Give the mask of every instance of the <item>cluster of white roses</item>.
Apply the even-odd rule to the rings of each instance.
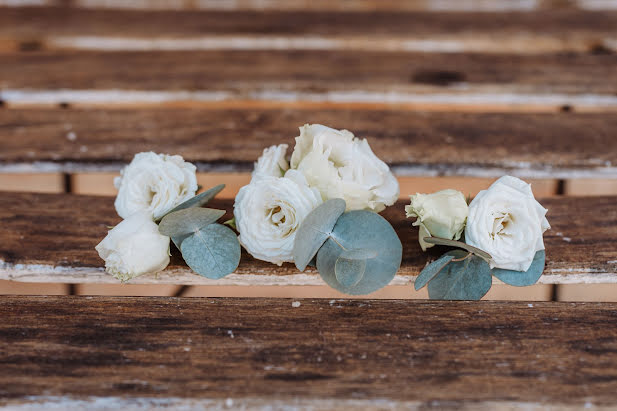
[[[169,264],[169,252],[170,238],[159,233],[158,226],[155,222],[178,205],[193,197],[198,189],[195,166],[183,160],[181,156],[173,156],[146,152],[137,154],[129,165],[122,170],[121,176],[115,179],[114,184],[119,191],[115,203],[116,211],[124,220],[107,233],[109,234],[95,247],[101,258],[105,260],[106,271],[121,281],[126,281],[139,275],[161,271]]]
[[[396,201],[399,195],[399,185],[388,166],[374,154],[366,140],[356,138],[348,130],[336,130],[319,124],[306,125],[300,128],[300,136],[296,137],[296,144],[289,164],[285,157],[288,146],[284,144],[267,148],[257,162],[249,184],[241,188],[234,205],[234,216],[240,242],[249,253],[256,258],[280,265],[284,262],[293,262],[292,250],[297,229],[311,211],[328,199],[341,198],[345,200],[348,210],[359,210],[363,209],[379,212]]]
[[[531,265],[537,251],[544,250],[543,233],[550,228],[546,215],[547,211],[534,197],[530,184],[511,176],[504,176],[497,180],[486,190],[481,191],[468,206],[462,193],[455,190],[445,190],[431,194],[417,194],[411,196],[411,204],[406,207],[407,217],[418,217],[413,225],[419,226],[419,241],[423,251],[434,245],[424,241],[424,237],[439,237],[448,239],[459,240],[464,231],[466,243],[487,252],[491,255],[490,267],[518,271],[527,271]]]

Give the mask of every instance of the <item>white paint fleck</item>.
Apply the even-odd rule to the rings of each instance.
[[[617,260],[610,260],[606,262],[609,264],[617,264]]]
[[[232,330],[228,330],[227,334],[228,332],[228,334],[232,339],[235,338],[234,334]]]
[[[529,309],[530,308],[533,308],[534,307],[533,304],[528,304]]]
[[[88,151],[88,150],[87,146],[81,146],[79,150],[82,153],[84,153]]]
[[[568,242],[568,243],[571,242],[571,238],[569,237],[563,237],[563,241]]]
[[[75,132],[71,131],[66,134],[66,138],[70,141],[75,141],[77,138],[77,136]]]
[[[297,308],[301,306],[301,303],[299,301],[295,301],[293,302],[292,303],[292,307]]]
[[[233,399],[229,398],[227,398],[225,402],[226,407],[230,408],[233,407],[234,401],[233,403]]]

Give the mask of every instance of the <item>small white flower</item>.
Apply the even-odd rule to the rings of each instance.
[[[197,190],[196,167],[192,164],[184,161],[182,157],[177,155],[172,156],[150,152],[138,153],[129,165],[122,170],[121,175],[115,179],[114,184],[119,191],[115,203],[116,210],[122,218],[126,218],[138,211],[146,211],[151,213],[154,219],[158,219],[178,205],[194,196]]]
[[[169,264],[169,248],[170,238],[159,233],[157,224],[153,222],[152,214],[142,211],[133,214],[109,231],[107,236],[95,247],[100,256],[105,262],[106,271],[121,281],[127,281],[139,275],[161,271]]]
[[[306,125],[300,128],[300,136],[296,138],[296,144],[291,159],[291,168],[300,171],[306,178],[309,185],[318,189],[324,201],[329,199],[338,198],[344,199],[347,204],[347,210],[368,209],[377,212],[381,211],[388,205],[392,205],[399,197],[399,186],[397,180],[390,171],[388,166],[373,153],[366,139],[355,138],[353,134],[346,130],[337,130],[318,124]]]
[[[252,174],[252,178],[259,178],[264,176],[283,177],[285,173],[289,168],[289,164],[285,158],[286,153],[288,146],[287,144],[283,144],[276,146],[272,146],[264,150],[262,155],[255,164],[254,170]]]
[[[236,226],[240,234],[239,241],[252,256],[258,259],[280,265],[284,262],[292,262],[294,257],[292,253],[296,232],[301,223],[312,210],[323,202],[318,191],[308,186],[302,174],[294,170],[288,170],[284,177],[263,176],[252,180],[250,184],[241,188],[236,198],[234,206],[234,214]]]
[[[411,196],[411,204],[405,207],[407,217],[418,217],[412,225],[420,227],[419,238],[419,242],[424,252],[435,244],[426,243],[423,238],[429,236],[434,236],[449,239],[459,240],[464,229],[468,213],[468,207],[464,195],[459,191],[451,189],[447,189],[430,194],[416,194]]]
[[[490,186],[488,190],[481,191],[474,199],[469,206],[469,212],[465,234],[465,242],[487,252],[493,257],[490,263],[491,268],[499,268],[518,271],[527,271],[530,266],[537,251],[544,250],[543,234],[550,226],[545,216],[547,211],[534,197],[530,185],[519,179],[511,176],[503,176]]]

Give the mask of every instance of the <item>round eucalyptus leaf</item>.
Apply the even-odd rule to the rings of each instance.
[[[235,271],[239,264],[241,251],[239,242],[235,233],[229,228],[220,224],[210,224],[184,239],[181,244],[181,250],[183,258],[190,268],[197,273],[208,278],[215,279],[221,278]]]
[[[213,198],[221,191],[225,188],[225,184],[220,184],[204,192],[199,194],[184,202],[174,208],[163,216],[159,221],[167,215],[177,211],[193,207],[201,207],[207,203]]]
[[[535,255],[531,265],[527,271],[520,271],[508,270],[496,268],[492,269],[492,274],[503,282],[510,285],[517,286],[527,286],[535,284],[542,274],[545,264],[545,251],[540,249]]]
[[[159,225],[159,232],[164,235],[172,237],[176,237],[195,232],[206,226],[215,222],[225,214],[225,210],[220,210],[205,208],[189,208],[167,214],[161,221]]]
[[[308,214],[297,230],[292,253],[294,258],[295,265],[300,271],[304,271],[306,267],[315,256],[320,248],[329,236],[339,217],[344,213],[346,206],[345,200],[339,199],[331,199],[317,207]]]
[[[414,283],[414,287],[416,291],[422,288],[427,284],[453,259],[457,259],[464,258],[468,253],[461,250],[452,250],[431,263],[424,268],[420,273]]]
[[[450,261],[448,265],[437,274],[428,284],[429,297],[432,299],[451,300],[479,300],[486,294],[491,287],[492,283],[492,279],[490,267],[486,261],[476,255],[472,255],[462,261]]]
[[[341,256],[335,261],[335,276],[338,282],[344,287],[352,287],[358,284],[364,275],[366,267],[366,259],[359,259],[345,258]]]
[[[359,295],[372,293],[390,283],[400,266],[402,255],[402,245],[396,233],[390,224],[377,213],[362,210],[348,212],[341,215],[333,228],[332,233],[325,242],[317,254],[317,268],[321,276],[326,283],[335,289],[346,294]],[[351,256],[355,253],[367,255],[374,258],[365,258],[365,266],[364,273],[356,284],[350,285],[341,284],[336,275],[337,262],[341,256]]]

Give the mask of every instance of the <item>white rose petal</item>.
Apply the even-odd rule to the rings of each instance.
[[[289,169],[289,165],[285,158],[286,153],[288,146],[287,144],[283,144],[276,146],[272,146],[264,150],[262,155],[255,164],[254,170],[252,174],[252,178],[259,178],[264,176],[283,177],[284,173]]]
[[[419,241],[423,251],[435,245],[427,243],[422,239],[426,236],[434,236],[449,239],[459,240],[464,229],[468,213],[468,206],[464,196],[460,191],[448,189],[429,194],[416,194],[411,196],[411,204],[405,207],[407,217],[418,217],[412,225],[420,227]]]
[[[122,170],[121,175],[115,179],[114,184],[119,191],[115,203],[116,211],[122,218],[126,218],[139,211],[146,211],[151,213],[154,219],[158,219],[179,204],[195,196],[197,190],[196,167],[192,164],[184,161],[182,157],[177,155],[172,156],[150,152],[137,154],[129,165]]]
[[[312,210],[322,203],[321,196],[317,190],[308,186],[303,175],[295,170],[288,170],[284,177],[263,176],[252,180],[250,184],[241,188],[236,198],[234,206],[234,214],[236,226],[240,234],[239,241],[253,257],[280,265],[284,262],[293,262],[292,252],[296,232],[300,224]]]
[[[465,239],[468,244],[488,252],[492,257],[490,264],[491,268],[499,268],[518,271],[527,271],[530,266],[537,251],[544,250],[543,234],[550,226],[545,216],[547,211],[534,197],[530,185],[519,179],[511,176],[504,176],[491,185],[488,190],[481,191],[474,199],[469,206],[469,212],[465,234]]]
[[[106,271],[121,281],[127,281],[139,275],[161,271],[169,264],[169,250],[170,238],[159,233],[157,224],[154,223],[150,213],[142,211],[133,214],[109,231],[107,236],[95,247],[99,255],[105,262]]]
[[[399,197],[399,186],[397,180],[390,171],[388,166],[374,154],[366,140],[355,138],[353,134],[346,130],[336,130],[319,124],[307,125],[300,128],[300,136],[296,138],[296,144],[291,159],[291,168],[300,171],[306,178],[309,185],[318,189],[324,200],[336,198],[343,198],[347,204],[347,210],[368,209],[377,212],[381,211],[388,205],[392,205]]]

